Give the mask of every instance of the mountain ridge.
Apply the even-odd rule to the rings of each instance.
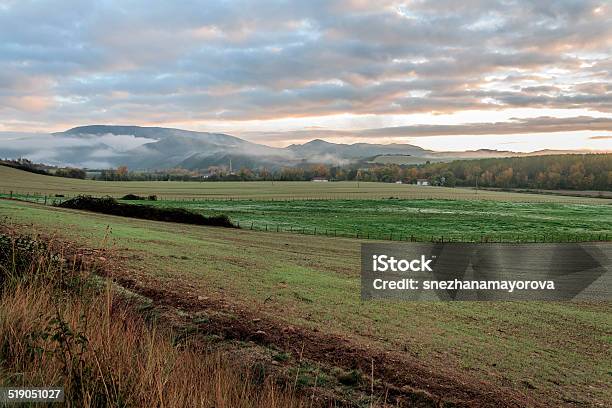
[[[483,149],[453,152],[443,152],[427,150],[415,145],[398,143],[380,144],[361,142],[350,144],[330,142],[319,138],[300,144],[293,144],[280,148],[257,143],[224,133],[202,132],[173,128],[130,125],[105,125],[95,124],[74,127],[62,132],[51,133],[52,139],[36,139],[44,143],[31,142],[36,138],[10,138],[8,144],[4,144],[0,134],[0,155],[31,158],[43,162],[92,168],[101,168],[125,165],[134,170],[161,169],[175,167],[181,167],[192,170],[227,165],[231,158],[235,167],[265,167],[270,168],[300,165],[306,163],[322,163],[332,165],[342,165],[361,161],[368,157],[387,156],[411,156],[424,160],[450,161],[456,159],[473,159],[478,158],[580,153],[588,153],[593,151],[556,150],[548,149],[527,153],[489,149]]]

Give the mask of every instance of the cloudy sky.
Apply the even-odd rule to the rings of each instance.
[[[281,146],[318,137],[337,142],[407,142],[439,150],[486,147],[522,151],[546,148],[612,149],[612,1],[508,1],[447,0],[429,1],[210,1],[54,1],[0,0],[0,131],[40,132],[61,130],[84,124],[120,124],[151,125],[230,133],[255,141]]]

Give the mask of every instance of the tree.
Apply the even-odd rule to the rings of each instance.
[[[329,177],[329,168],[323,164],[316,164],[318,165],[313,165],[310,169],[312,172],[314,177]]]
[[[252,180],[253,178],[253,173],[250,169],[242,167],[237,175],[243,180]]]
[[[84,170],[76,168],[63,168],[65,169],[60,169],[56,170],[55,175],[61,177],[73,178],[84,179],[86,178],[86,173]]]
[[[116,172],[117,175],[120,180],[124,180],[127,178],[128,172],[128,167],[124,165],[117,167]]]
[[[570,187],[578,189],[583,187],[585,175],[584,165],[581,163],[576,163],[571,166],[569,171],[568,182]]]
[[[514,168],[510,167],[500,172],[502,173],[500,173],[496,178],[496,184],[501,187],[512,187],[513,169]]]
[[[456,178],[453,172],[449,171],[445,171],[442,176],[444,180],[443,184],[442,185],[450,187],[455,187],[456,183]]]

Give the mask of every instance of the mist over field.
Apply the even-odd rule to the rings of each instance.
[[[34,161],[54,165],[94,168],[109,168],[117,165],[117,159],[121,157],[127,152],[137,147],[147,143],[155,142],[155,140],[131,135],[116,135],[111,133],[99,135],[81,135],[34,133],[0,132],[0,155],[4,158],[15,158],[24,157]]]

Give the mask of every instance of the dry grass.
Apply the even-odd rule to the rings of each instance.
[[[271,378],[258,378],[246,368],[228,360],[226,355],[209,352],[187,345],[178,346],[173,343],[171,333],[146,322],[129,304],[115,297],[110,287],[93,289],[87,270],[78,270],[75,263],[54,261],[48,251],[18,250],[13,241],[10,245],[4,247],[4,257],[0,252],[0,282],[2,282],[0,302],[0,385],[29,386],[64,386],[70,406],[87,407],[109,406],[142,407],[290,407],[306,405],[289,388],[277,386]],[[50,270],[69,279],[27,279],[33,275],[41,276],[42,271],[48,278]],[[20,265],[14,261],[28,255],[35,255]],[[58,266],[68,264],[68,268]]]

